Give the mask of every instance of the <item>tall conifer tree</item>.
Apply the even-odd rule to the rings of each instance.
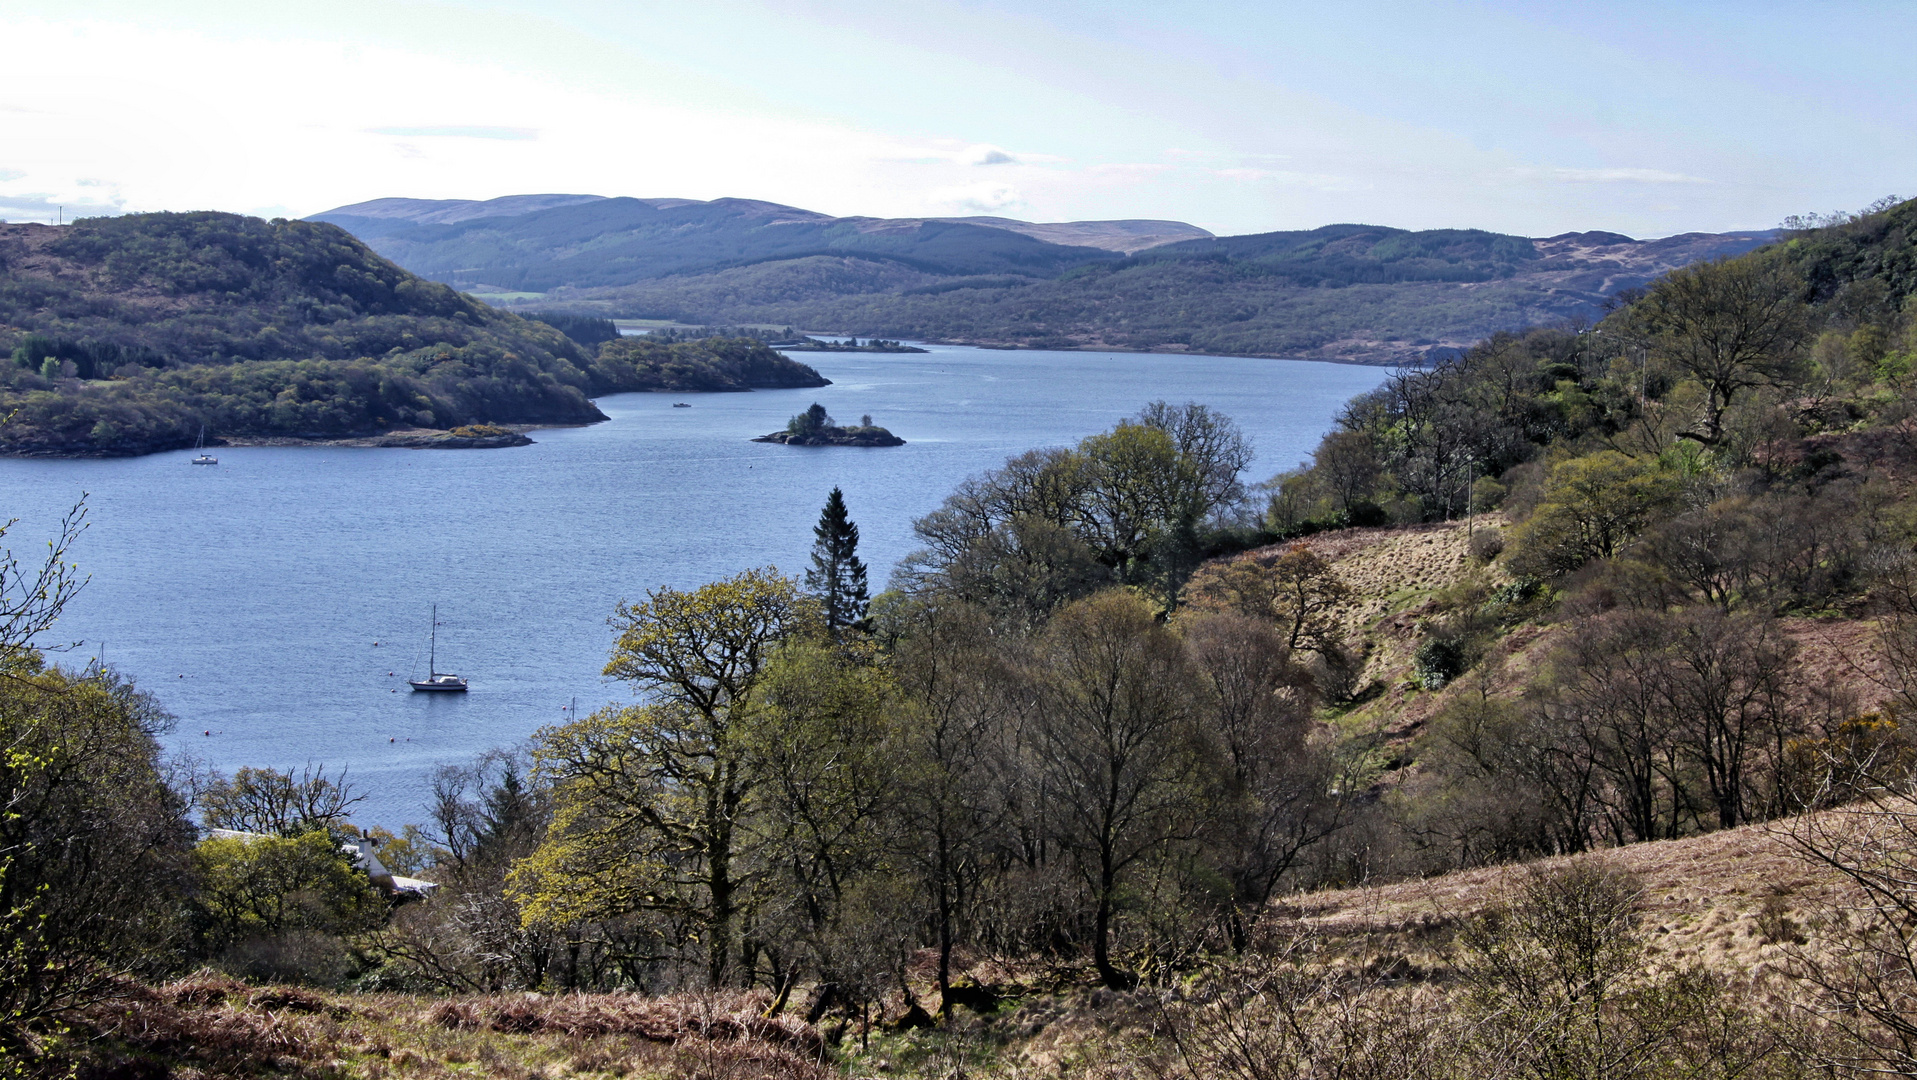
[[[850,520],[841,490],[836,486],[830,493],[814,531],[815,542],[811,558],[812,566],[805,575],[806,587],[823,601],[828,625],[834,630],[857,625],[865,618],[869,602],[866,567],[856,554],[859,535],[857,526]]]

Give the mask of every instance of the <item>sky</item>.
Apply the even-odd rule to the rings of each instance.
[[[770,200],[837,215],[912,216],[991,214],[1039,221],[1164,217],[1233,235],[1357,221],[1408,228],[1471,227],[1535,236],[1595,228],[1640,236],[1771,227],[1790,214],[1856,209],[1890,194],[1917,194],[1916,4],[1844,2],[1383,3],[912,0],[700,0],[693,2],[328,0],[0,0],[0,39],[10,43],[0,80],[0,219],[19,221],[136,211],[209,209],[293,217],[382,196],[465,200],[543,192]]]

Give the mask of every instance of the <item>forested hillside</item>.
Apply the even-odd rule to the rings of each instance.
[[[1745,252],[1769,240],[1770,233],[1692,235],[1642,242],[1611,234],[1572,234],[1539,240],[1469,231],[1439,230],[1417,233],[1360,226],[1331,226],[1318,230],[1173,243],[1037,280],[1019,275],[936,275],[918,267],[850,257],[817,257],[651,279],[623,287],[551,293],[542,301],[602,312],[691,322],[744,321],[909,339],[1050,348],[1119,348],[1316,358],[1380,364],[1418,362],[1455,351],[1497,331],[1602,318],[1617,296],[1691,261]]]
[[[550,325],[512,315],[399,269],[338,228],[322,224],[193,212],[94,219],[59,228],[31,225],[0,226],[0,347],[12,360],[0,366],[0,449],[6,452],[132,454],[193,444],[202,425],[213,439],[229,436],[339,437],[410,427],[445,428],[474,423],[584,423],[604,418],[588,397],[636,387],[631,370],[606,362]],[[737,367],[744,349],[780,386],[817,374],[757,346],[674,346],[686,364]]]
[[[1465,229],[1411,231],[1360,224],[1222,238],[1176,222],[1126,221],[1036,224],[989,218],[910,219],[838,218],[752,200],[597,199],[581,196],[520,196],[478,203],[391,199],[341,208],[315,217],[341,225],[414,272],[517,305],[620,317],[664,318],[697,325],[760,323],[866,336],[1059,348],[1164,349],[1398,363],[1444,354],[1498,331],[1602,317],[1613,297],[1691,261],[1745,252],[1770,239],[1770,233],[1692,234],[1645,242],[1609,233],[1574,233],[1538,240]]]

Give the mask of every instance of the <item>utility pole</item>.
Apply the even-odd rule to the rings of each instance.
[[[1467,557],[1473,552],[1472,542],[1474,538],[1475,518],[1475,485],[1467,489]]]

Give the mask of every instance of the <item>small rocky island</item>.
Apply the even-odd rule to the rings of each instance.
[[[374,441],[373,445],[383,447],[433,449],[477,449],[500,448],[528,445],[534,441],[522,433],[502,426],[490,424],[473,424],[460,426],[444,431],[414,431],[390,433]]]
[[[904,445],[905,441],[884,428],[873,425],[871,417],[867,415],[855,426],[837,426],[822,405],[813,403],[806,411],[793,417],[784,430],[758,437],[751,441],[803,446],[835,446],[886,447]]]
[[[842,341],[834,341],[806,336],[793,343],[774,342],[774,347],[782,351],[899,353],[927,353],[926,349],[903,344],[899,341],[875,338],[862,341],[855,337],[849,337]]]

